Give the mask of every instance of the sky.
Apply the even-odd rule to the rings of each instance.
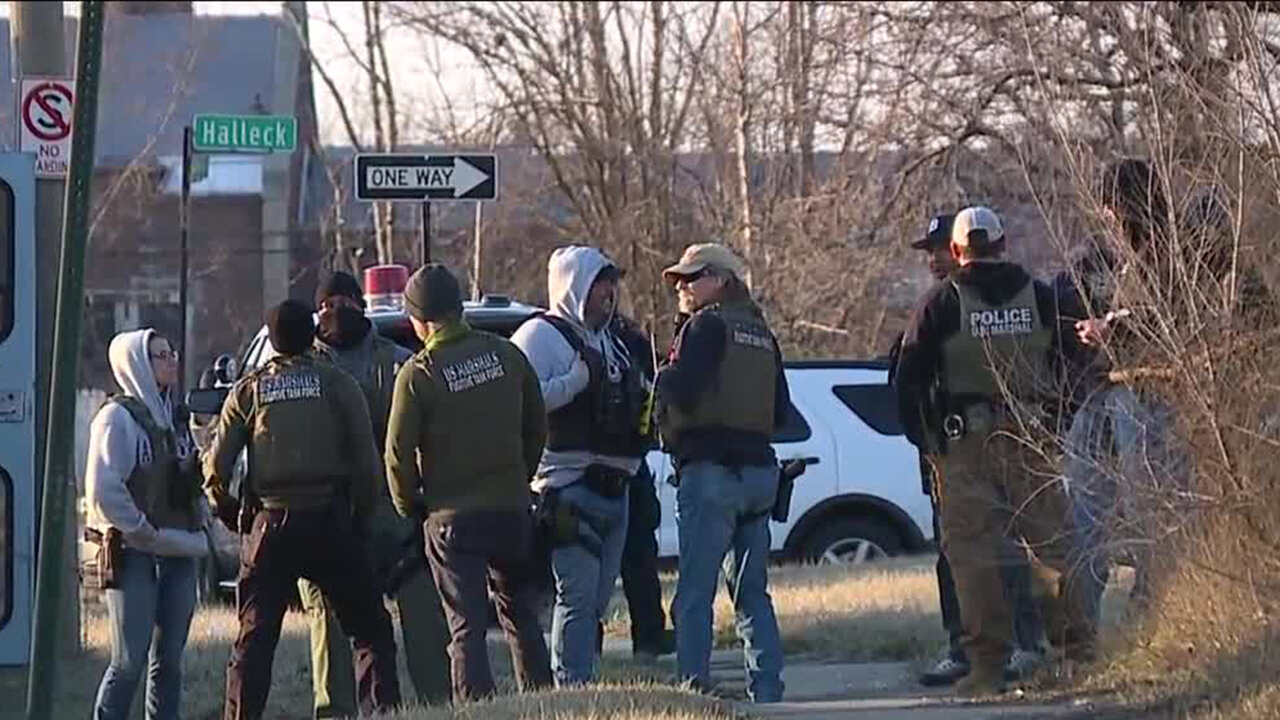
[[[447,103],[456,107],[462,123],[473,118],[469,112],[478,106],[487,95],[474,68],[465,52],[434,43],[427,46],[422,38],[401,33],[388,35],[387,48],[398,102],[407,118],[401,131],[406,141],[428,141],[419,118],[442,117]],[[362,94],[367,85],[365,75],[351,58],[338,32],[331,27],[330,20],[342,30],[356,47],[363,47],[363,22],[360,2],[316,2],[307,2],[313,50],[318,60],[347,96],[346,101],[360,131],[367,134],[361,141],[372,142],[372,136]],[[337,103],[317,74],[315,81],[317,112],[323,140],[327,144],[350,145],[350,140],[341,123]],[[231,15],[280,15],[282,2],[193,2],[196,14]],[[64,2],[64,13],[79,16],[79,2]],[[11,2],[0,2],[0,18],[9,16]],[[442,70],[438,80],[429,58]]]

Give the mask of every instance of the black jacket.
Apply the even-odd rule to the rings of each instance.
[[[976,287],[984,300],[994,304],[1009,301],[1029,282],[1033,282],[1038,312],[1043,324],[1055,330],[1050,364],[1055,371],[1061,372],[1063,368],[1061,356],[1064,346],[1071,345],[1075,336],[1071,324],[1075,321],[1061,316],[1053,289],[1034,279],[1019,265],[1007,262],[975,263],[955,271],[948,279],[934,286],[913,311],[902,339],[894,382],[904,429],[909,440],[922,450],[931,447],[944,411],[935,391],[944,375],[943,358],[944,342],[961,329],[960,299],[952,282]]]

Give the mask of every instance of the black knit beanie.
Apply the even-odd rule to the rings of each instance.
[[[299,300],[289,299],[274,307],[267,313],[267,322],[269,338],[275,350],[284,355],[298,355],[307,351],[312,345],[315,335],[315,327],[312,308]]]
[[[412,316],[423,322],[440,321],[462,312],[462,293],[459,281],[445,266],[437,263],[431,263],[421,268],[410,277],[403,294],[405,307]]]

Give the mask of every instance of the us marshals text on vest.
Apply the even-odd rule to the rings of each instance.
[[[505,377],[505,371],[501,361],[496,352],[486,352],[446,366],[441,370],[450,392],[460,392],[500,378]]]
[[[319,375],[313,372],[302,372],[300,373],[258,377],[258,395],[260,404],[271,404],[277,402],[305,399],[318,399],[322,397],[321,382]]]

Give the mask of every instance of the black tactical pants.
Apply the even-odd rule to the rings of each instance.
[[[654,482],[654,476],[647,463],[643,462],[630,485],[628,529],[621,564],[621,576],[631,622],[631,635],[633,651],[658,655],[671,650],[664,647],[666,618],[662,604],[662,588],[659,580],[657,564],[658,546],[654,532],[659,527],[661,510]]]
[[[425,528],[426,553],[441,597],[451,637],[448,649],[455,702],[482,699],[496,692],[487,653],[486,636],[489,619],[489,596],[492,591],[497,616],[506,636],[519,688],[528,691],[552,685],[549,654],[538,618],[532,522],[527,512],[476,512],[457,515],[446,521],[428,519]]]
[[[348,515],[334,510],[314,511],[262,510],[255,516],[250,534],[242,539],[240,575],[237,597],[240,629],[228,668],[224,720],[255,720],[263,716],[271,681],[273,659],[287,605],[295,596],[299,576],[315,582],[330,602],[344,631],[351,639],[355,655],[357,692],[363,714],[393,710],[400,702],[392,626],[360,542],[354,532]]]

